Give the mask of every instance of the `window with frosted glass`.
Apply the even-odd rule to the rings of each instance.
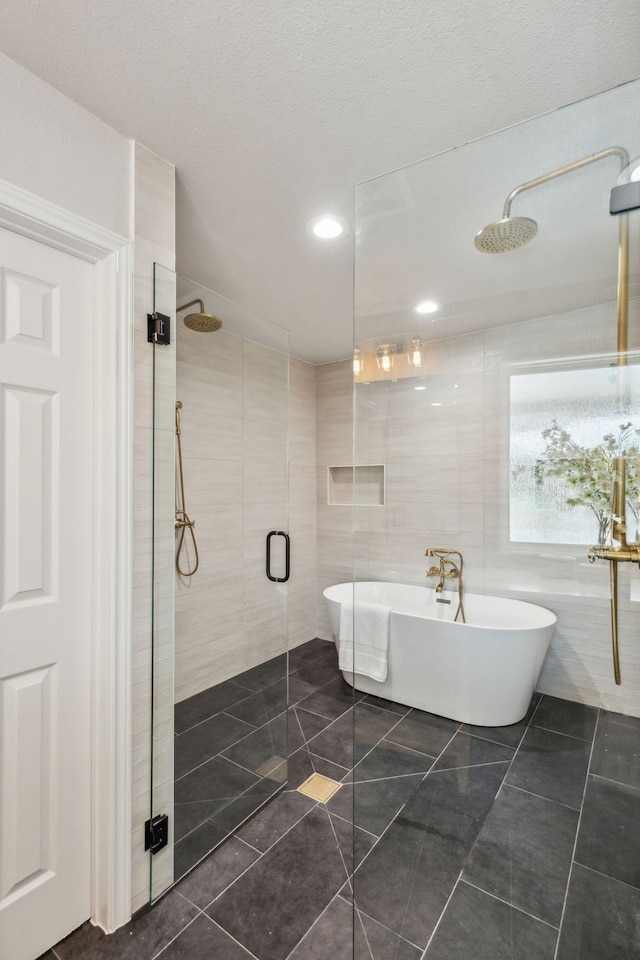
[[[517,374],[510,377],[510,540],[518,542],[591,544],[607,542],[611,517],[611,500],[615,456],[625,455],[626,460],[627,519],[629,540],[637,539],[640,511],[640,367],[630,366],[621,371],[608,363],[594,368]]]

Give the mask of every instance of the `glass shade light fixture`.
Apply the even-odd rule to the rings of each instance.
[[[376,353],[376,358],[379,369],[384,373],[390,373],[393,367],[394,361],[394,355],[396,352],[396,345],[386,343],[378,346]]]
[[[355,377],[359,376],[362,372],[363,368],[363,360],[360,354],[360,349],[355,347],[354,351],[353,362],[353,373]]]
[[[423,351],[424,345],[419,338],[414,338],[405,346],[405,352],[408,364],[413,367],[417,368],[423,366]]]

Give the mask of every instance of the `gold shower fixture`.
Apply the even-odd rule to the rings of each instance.
[[[511,203],[523,192],[603,159],[614,157],[619,160],[621,175],[629,165],[629,154],[625,148],[612,146],[517,186],[506,198],[502,218],[477,232],[474,242],[477,249],[484,253],[498,254],[517,249],[532,240],[537,231],[537,223],[527,217],[511,217]],[[612,507],[612,544],[608,546],[592,546],[588,553],[589,562],[604,558],[610,565],[612,649],[615,684],[621,684],[618,639],[618,562],[640,562],[640,544],[629,544],[626,539],[626,509],[625,486],[626,462],[624,457],[616,457]],[[618,405],[621,410],[626,410],[629,402],[627,381],[625,371],[628,361],[629,237],[629,218],[628,211],[637,207],[637,197],[632,187],[633,196],[629,196],[629,184],[615,186],[611,191],[610,212],[618,216],[617,334],[617,354],[616,361]]]

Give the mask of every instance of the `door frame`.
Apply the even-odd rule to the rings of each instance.
[[[94,557],[92,601],[92,700],[91,921],[110,933],[131,917],[131,736],[132,585],[133,449],[133,242],[7,182],[0,179],[0,226],[92,263],[95,329],[93,366],[94,388]]]

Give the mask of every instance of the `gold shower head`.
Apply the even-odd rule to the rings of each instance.
[[[203,300],[197,299],[191,301],[183,306],[177,307],[177,313],[181,312],[197,303],[200,307],[200,312],[187,314],[184,319],[185,326],[197,332],[214,332],[218,330],[222,327],[222,321],[216,316],[206,313],[204,309]]]

